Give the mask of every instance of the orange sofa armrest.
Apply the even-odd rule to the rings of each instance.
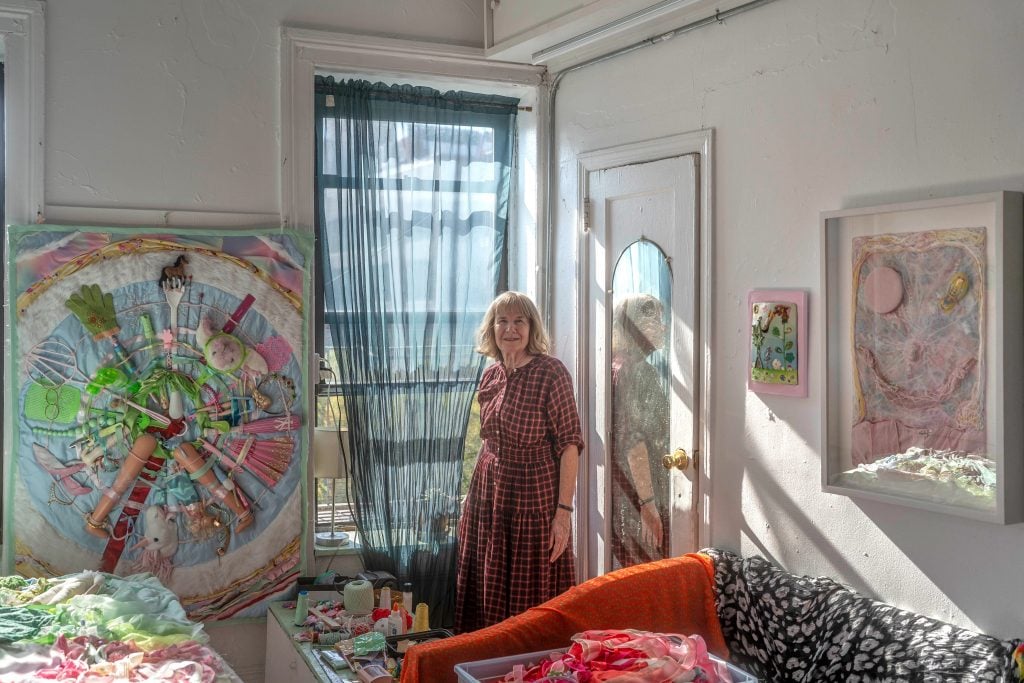
[[[697,634],[703,637],[711,653],[727,659],[728,652],[715,609],[714,568],[710,557],[696,553],[621,569],[587,581],[540,605],[492,626],[446,639],[412,646],[403,659],[401,683],[442,683],[458,681],[454,668],[456,664],[570,646],[572,635],[590,629],[627,628],[665,633]]]

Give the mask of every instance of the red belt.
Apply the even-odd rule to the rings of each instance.
[[[151,485],[164,465],[166,459],[155,454],[151,455],[136,481],[130,494],[127,503],[122,506],[121,512],[105,548],[99,570],[108,573],[113,573],[124,550],[128,534],[129,525],[137,516],[151,489]]]

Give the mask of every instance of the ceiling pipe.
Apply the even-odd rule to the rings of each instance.
[[[552,289],[548,284],[548,279],[554,271],[554,251],[551,247],[556,203],[553,199],[555,179],[558,174],[555,143],[556,103],[558,90],[563,78],[568,74],[649,46],[655,45],[708,25],[714,24],[775,1],[771,0],[752,0],[728,10],[714,14],[584,61],[561,70],[553,78],[548,88],[548,105],[546,109],[547,142],[545,152],[545,167],[547,172],[545,194],[545,220],[539,246],[543,251],[537,262],[545,264],[541,272],[544,277],[538,279],[538,289],[541,293],[542,307],[547,328],[551,329],[553,320]]]

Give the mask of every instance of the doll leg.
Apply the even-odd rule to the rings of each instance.
[[[157,440],[150,434],[142,434],[136,439],[123,462],[111,487],[105,490],[91,513],[87,514],[85,518],[87,532],[100,538],[108,538],[107,517],[114,507],[135,481],[157,446]]]
[[[253,520],[252,511],[244,505],[237,490],[230,491],[222,485],[216,474],[211,469],[214,459],[207,460],[202,457],[190,443],[184,443],[174,450],[173,455],[176,461],[190,474],[190,478],[199,483],[209,490],[213,496],[228,506],[236,515],[235,533],[239,533],[250,525]]]

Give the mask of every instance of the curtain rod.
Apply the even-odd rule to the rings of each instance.
[[[434,86],[416,85],[403,79],[399,79],[391,82],[379,80],[375,81],[363,78],[338,77],[334,74],[315,74],[314,93],[331,96],[335,94],[335,88],[345,87],[346,83],[367,83],[372,87],[383,86],[389,90],[380,92],[385,95],[391,94],[389,89],[396,88],[408,88],[429,90],[437,95],[432,94],[427,97],[445,99],[449,93],[460,95],[460,101],[475,106],[494,106],[502,108],[508,106],[495,103],[489,99],[487,95],[470,91],[457,90],[453,88],[442,90]],[[534,107],[527,105],[516,105],[517,111],[532,112]],[[408,95],[403,93],[400,97],[419,98],[417,94]],[[496,96],[508,99],[517,99],[502,95]],[[481,96],[485,99],[474,99]]]
[[[553,251],[550,247],[550,241],[553,234],[554,203],[551,199],[556,175],[554,150],[555,144],[555,117],[557,93],[564,75],[632,52],[642,48],[658,44],[705,26],[723,22],[727,19],[776,0],[753,0],[723,12],[716,10],[714,14],[688,23],[657,35],[589,59],[561,70],[556,74],[549,87],[549,100],[546,119],[547,129],[547,146],[545,151],[547,175],[546,182],[546,218],[544,228],[545,234],[539,245],[545,251],[538,261],[544,263],[544,273],[554,273]],[[552,300],[552,288],[545,284],[542,290],[545,323],[549,330],[553,319]]]

